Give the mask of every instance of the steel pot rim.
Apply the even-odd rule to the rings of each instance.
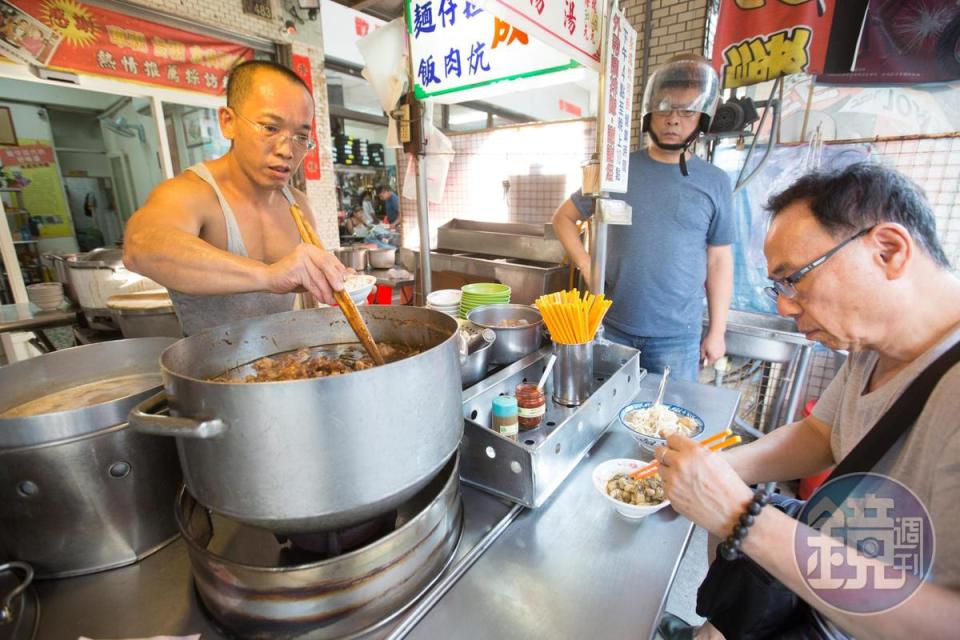
[[[467,315],[467,319],[474,324],[483,328],[498,331],[528,330],[534,327],[543,326],[543,321],[542,314],[534,307],[530,305],[526,305],[510,303],[498,303],[474,307]],[[532,312],[540,319],[527,325],[504,327],[482,323],[470,317],[474,314],[490,308],[503,309],[520,309]]]
[[[219,331],[239,326],[249,321],[243,321],[229,325],[214,327],[203,332],[182,338],[169,346],[160,354],[160,368],[164,378],[164,388],[169,385],[168,377],[184,382],[206,384],[221,386],[254,385],[259,388],[268,386],[287,385],[291,387],[295,385],[305,386],[315,384],[319,381],[334,381],[349,377],[349,379],[359,381],[372,375],[378,375],[382,369],[398,363],[415,363],[419,359],[424,357],[432,350],[457,339],[457,324],[455,319],[440,312],[434,312],[438,320],[448,321],[452,328],[450,335],[438,344],[415,355],[383,365],[339,376],[331,376],[293,380],[246,382],[212,380],[172,370],[166,363],[168,353],[183,342],[214,331]],[[321,312],[328,315],[339,316],[343,323],[347,322],[341,311],[335,308],[324,308],[292,311],[271,315],[272,319],[290,314],[317,313]],[[359,308],[361,315],[377,313],[377,312]],[[266,357],[289,351],[279,351],[254,358]],[[309,348],[327,345],[313,345]]]
[[[157,384],[144,391],[88,406],[17,417],[0,417],[0,451],[60,442],[126,423],[129,410],[138,403],[163,389],[163,383],[160,379]],[[171,345],[174,339],[159,337],[125,339],[79,346],[57,351],[18,363],[12,363],[4,368],[6,375],[14,375],[18,368],[37,367],[61,360],[68,360],[105,350],[119,350],[137,343],[147,346],[146,341]],[[130,369],[115,372],[115,377],[150,373],[143,367],[138,370]],[[98,381],[94,380],[83,381],[77,380],[75,386]],[[3,409],[11,408],[23,403],[17,403]],[[98,380],[108,380],[109,375]],[[161,373],[158,365],[156,372]]]

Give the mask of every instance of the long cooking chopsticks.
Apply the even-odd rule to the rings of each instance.
[[[339,307],[344,314],[350,326],[374,361],[378,365],[386,364],[368,328],[359,313],[354,302],[346,290],[333,291]],[[303,219],[303,213],[297,205],[293,204],[291,208],[291,213],[295,221],[302,240],[314,245],[320,249],[325,250],[322,242],[308,223]]]
[[[709,447],[711,451],[719,451],[739,443],[742,439],[739,435],[731,437],[732,431],[727,429],[701,441],[699,444]],[[647,465],[630,473],[630,477],[635,480],[641,480],[652,476],[658,474],[659,465],[659,461],[654,461]]]

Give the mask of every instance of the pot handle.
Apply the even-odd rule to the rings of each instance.
[[[167,398],[165,392],[161,392],[141,402],[132,409],[128,416],[129,425],[136,431],[142,433],[187,438],[207,439],[219,437],[227,431],[229,426],[226,422],[218,418],[200,421],[190,418],[157,414],[165,408]]]
[[[26,563],[18,561],[11,561],[4,564],[0,564],[0,572],[17,569],[23,572],[24,576],[18,585],[6,596],[5,596],[0,604],[0,625],[9,623],[14,621],[13,604],[15,600],[22,592],[26,590],[32,581],[34,574],[32,567]]]

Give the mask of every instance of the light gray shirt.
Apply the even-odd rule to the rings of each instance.
[[[188,294],[169,289],[169,293],[184,334],[189,336],[211,327],[237,322],[245,319],[293,310],[296,293],[278,294],[266,292],[255,292],[221,295],[198,295]],[[209,184],[215,192],[224,217],[227,231],[227,251],[244,257],[248,256],[235,215],[208,168],[202,162],[187,168]],[[283,192],[289,203],[294,204],[293,196],[285,186]],[[199,277],[217,278],[217,273],[209,273]]]
[[[907,485],[927,508],[934,526],[935,554],[930,578],[935,584],[954,589],[960,588],[960,495],[960,363],[951,368],[941,379],[909,434],[901,437],[875,467],[874,471],[891,477]],[[813,416],[832,427],[831,446],[835,461],[844,458],[900,396],[909,384],[934,360],[960,340],[960,324],[939,343],[923,354],[879,388],[869,393],[863,393],[878,359],[877,352],[867,351],[852,354],[814,407]]]

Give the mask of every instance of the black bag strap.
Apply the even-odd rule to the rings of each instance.
[[[873,468],[901,436],[909,432],[925,406],[928,399],[944,374],[960,361],[960,342],[958,342],[940,356],[915,378],[903,393],[845,458],[841,460],[823,484],[844,475],[869,472]]]

